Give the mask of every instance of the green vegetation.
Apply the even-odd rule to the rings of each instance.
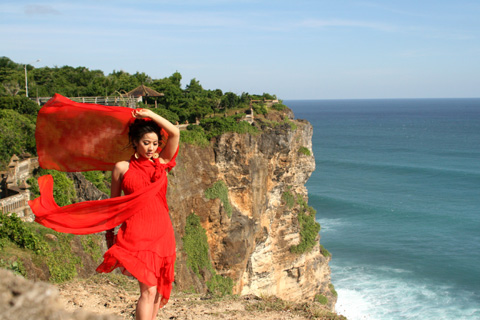
[[[187,121],[192,123],[212,114],[223,114],[232,109],[247,109],[251,100],[276,99],[276,97],[267,93],[260,95],[253,95],[245,92],[239,95],[232,92],[223,93],[220,89],[210,90],[204,89],[198,80],[193,77],[183,90],[181,86],[182,76],[179,72],[175,72],[171,76],[160,79],[153,79],[147,74],[138,72],[134,74],[130,74],[124,71],[114,71],[107,76],[100,70],[90,70],[85,67],[75,67],[67,66],[50,68],[46,67],[36,68],[27,64],[29,92],[31,97],[51,97],[55,92],[69,97],[108,96],[119,96],[143,84],[165,95],[161,97],[146,97],[141,107],[150,107],[156,103],[158,107],[151,109],[174,123],[178,120],[181,124]],[[25,78],[24,65],[14,62],[6,57],[0,57],[0,97],[11,97],[25,95]]]
[[[0,238],[8,241],[16,245],[17,247],[30,250],[37,254],[45,255],[48,251],[48,247],[45,241],[38,237],[38,236],[30,227],[14,214],[12,214],[9,216],[5,214],[0,214]],[[7,244],[3,241],[3,245]]]
[[[99,261],[102,257],[102,251],[100,243],[100,239],[103,241],[98,235],[88,234],[89,235],[84,235],[80,238],[83,249],[83,251],[92,257],[94,261]]]
[[[26,275],[26,271],[23,262],[20,260],[11,261],[2,259],[0,259],[0,268],[4,268],[5,269],[10,270],[16,274],[25,277]]]
[[[246,311],[250,311],[255,312],[255,311],[268,312],[274,311],[279,312],[287,312],[292,315],[298,314],[303,318],[307,319],[330,320],[347,320],[344,316],[340,316],[327,310],[326,306],[320,302],[316,300],[317,296],[315,297],[314,302],[305,302],[297,303],[290,301],[286,301],[274,296],[261,296],[261,299],[256,302],[247,304],[245,307]],[[320,300],[324,301],[321,297]]]
[[[153,79],[145,73],[130,74],[123,71],[114,71],[108,75],[99,70],[90,70],[85,67],[73,67],[67,66],[51,68],[47,67],[37,68],[27,64],[29,91],[31,97],[50,97],[57,93],[68,97],[97,96],[119,96],[143,84],[165,95],[161,97],[145,97],[143,102],[138,106],[148,108],[164,117],[173,123],[200,122],[201,129],[182,132],[181,142],[202,146],[207,146],[211,138],[229,132],[256,134],[259,129],[242,120],[252,100],[274,100],[277,96],[266,93],[258,95],[243,92],[239,95],[232,92],[223,93],[221,89],[205,90],[197,79],[191,79],[184,89],[181,87],[182,75],[178,72],[162,79]],[[25,78],[24,65],[13,61],[6,57],[0,57],[0,128],[0,170],[4,170],[13,154],[20,155],[26,153],[36,156],[36,150],[34,134],[36,117],[40,108],[36,103],[25,96]],[[257,114],[264,115],[269,111],[263,103],[258,103],[253,106]],[[281,104],[274,104],[271,109],[282,110],[287,107]],[[295,124],[291,121],[284,120],[294,128]],[[156,104],[158,108],[152,108]]]
[[[321,294],[316,294],[314,300],[314,301],[318,302],[323,305],[329,304],[328,303],[328,298]]]
[[[307,148],[303,146],[301,146],[298,151],[298,153],[302,154],[306,156],[311,156],[311,151]]]
[[[40,195],[39,190],[37,179],[41,176],[48,174],[52,175],[54,182],[54,186],[53,193],[55,201],[59,206],[63,206],[71,204],[76,202],[76,194],[74,186],[73,181],[69,179],[66,173],[53,170],[47,170],[40,168],[34,172],[34,177],[29,178],[27,181],[30,186],[30,190],[32,194],[32,198],[36,198]]]
[[[297,124],[293,121],[291,120],[286,116],[285,115],[283,123],[285,123],[289,125],[292,131],[295,131],[297,128]]]
[[[213,294],[215,296],[221,296],[230,295],[232,294],[233,286],[234,285],[233,280],[229,277],[224,277],[220,275],[216,274],[213,274],[212,278],[206,282],[207,287],[209,292]]]
[[[50,246],[51,250],[47,255],[47,265],[50,273],[50,277],[49,281],[59,283],[73,279],[77,276],[77,266],[82,267],[81,263],[81,259],[72,252],[72,247],[71,245],[74,235],[70,234],[54,232],[57,239],[57,241],[51,241]],[[51,233],[51,230],[47,229],[42,232],[45,236],[45,232]]]
[[[300,194],[297,194],[296,204],[295,199],[293,195],[290,191],[284,192],[283,198],[287,205],[292,208],[295,204],[299,206],[299,212],[297,217],[298,219],[300,231],[300,237],[301,239],[299,245],[294,245],[290,247],[290,252],[300,254],[307,252],[313,248],[317,243],[316,239],[321,228],[319,223],[315,221],[316,210],[307,203]]]
[[[329,287],[329,289],[333,295],[334,297],[338,297],[338,294],[335,289],[333,284],[331,282],[328,287]]]
[[[273,104],[271,108],[278,111],[283,111],[287,109],[287,106],[282,103],[275,103],[277,104]]]
[[[14,110],[5,109],[0,111],[0,170],[8,165],[8,162],[13,154],[19,155],[25,153],[36,154],[35,133],[35,121],[25,115],[19,113]]]
[[[192,213],[187,218],[185,230],[185,235],[182,239],[187,256],[187,266],[201,279],[203,273],[204,275],[207,270],[212,276],[206,283],[209,292],[217,296],[223,296],[228,294],[232,294],[233,285],[233,281],[231,278],[218,275],[213,267],[209,257],[209,250],[206,233],[205,229],[201,226],[200,219],[196,214]]]
[[[189,125],[186,131],[181,131],[180,141],[183,143],[186,143],[199,146],[201,147],[205,147],[209,145],[210,144],[203,127],[195,125]]]
[[[192,213],[187,218],[185,229],[185,236],[182,238],[185,250],[187,254],[187,266],[196,274],[200,277],[200,270],[212,268],[208,253],[209,248],[208,247],[207,236],[205,230],[201,225],[200,218],[196,215]]]
[[[40,108],[35,102],[23,96],[2,96],[0,99],[0,109],[5,110],[3,109],[8,109],[13,110],[23,115],[28,115],[33,116],[37,114]]]
[[[304,212],[299,212],[298,217],[300,228],[300,234],[301,240],[299,244],[291,247],[290,250],[293,253],[297,253],[299,254],[304,253],[310,250],[314,247],[316,243],[316,239],[320,230],[320,224],[316,222],[314,216],[309,215]]]
[[[291,210],[295,205],[295,199],[294,195],[290,192],[290,188],[287,188],[289,189],[282,194],[282,199]]]
[[[8,215],[4,214],[0,214],[0,241],[2,250],[0,252],[0,266],[9,269],[24,276],[29,277],[22,259],[28,260],[35,265],[37,269],[41,269],[46,264],[50,276],[49,280],[58,283],[70,280],[77,276],[77,267],[82,268],[82,260],[77,253],[73,252],[73,243],[80,237],[70,234],[60,233],[44,227],[38,224],[26,223],[24,222],[14,214]],[[99,239],[97,235],[91,235],[80,239],[87,253],[96,262],[101,254]]]
[[[259,114],[266,115],[268,112],[266,105],[263,103],[255,103],[251,105],[255,114]]]
[[[331,253],[322,245],[320,245],[320,251],[323,256],[329,258],[327,257],[331,257]]]
[[[246,114],[238,114],[232,116],[224,117],[220,117],[206,118],[200,121],[200,125],[205,131],[207,139],[209,140],[214,137],[218,136],[226,132],[230,132],[256,134],[259,130],[246,121],[239,120]]]
[[[105,181],[108,181],[107,176],[105,172],[99,171],[88,171],[82,173],[85,178],[93,184],[96,188],[110,196],[110,191],[108,187],[106,186]],[[111,177],[111,173],[108,173],[108,176]]]
[[[220,199],[227,214],[229,218],[230,217],[232,216],[232,210],[233,210],[230,204],[228,196],[228,189],[224,181],[218,181],[213,184],[213,186],[207,189],[204,194],[207,199],[215,199],[219,198]]]

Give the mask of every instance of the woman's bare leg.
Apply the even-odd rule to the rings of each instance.
[[[155,319],[157,313],[153,313],[154,308],[156,300],[157,293],[156,286],[149,286],[143,283],[139,282],[140,288],[140,297],[137,303],[136,314],[136,320],[150,320]]]
[[[163,298],[162,297],[157,291],[157,293],[155,299],[154,305],[153,307],[152,320],[155,320],[159,309],[163,308],[168,302],[168,300]]]

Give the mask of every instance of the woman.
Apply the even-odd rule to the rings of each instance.
[[[175,240],[166,200],[167,172],[174,167],[179,143],[179,130],[167,120],[149,110],[138,109],[133,112],[128,108],[77,103],[57,94],[39,111],[37,119],[36,138],[40,167],[47,169],[53,169],[66,172],[113,169],[110,199],[81,202],[61,207],[56,204],[53,195],[53,179],[51,175],[40,176],[38,182],[41,197],[28,201],[37,222],[59,232],[78,234],[90,234],[109,230],[121,224],[115,243],[112,231],[106,231],[110,249],[105,253],[103,263],[97,268],[97,272],[110,272],[118,267],[126,274],[134,276],[139,282],[141,295],[137,305],[136,319],[155,319],[158,309],[168,302],[174,278]],[[134,150],[125,150],[127,131],[129,140]],[[120,197],[122,189],[126,195]]]
[[[97,268],[97,272],[109,272],[118,266],[123,273],[134,277],[139,281],[140,289],[140,297],[137,303],[136,314],[136,319],[155,319],[158,311],[168,302],[174,276],[175,244],[174,231],[168,213],[166,198],[167,183],[166,178],[158,193],[142,208],[122,224],[113,244],[113,230],[108,230],[106,236],[110,249],[104,254],[104,262]],[[129,138],[134,150],[134,154],[129,161],[121,161],[116,163],[112,172],[111,193],[111,198],[120,197],[122,189],[126,196],[146,187],[160,179],[175,165],[175,159],[179,143],[179,129],[162,117],[147,109],[139,109],[131,113],[136,120],[129,126]],[[156,153],[162,141],[161,128],[168,134],[168,138],[160,153]]]

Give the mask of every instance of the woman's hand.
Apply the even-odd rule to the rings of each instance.
[[[152,118],[151,116],[153,113],[151,110],[147,109],[143,109],[139,108],[132,111],[132,116],[137,119]]]

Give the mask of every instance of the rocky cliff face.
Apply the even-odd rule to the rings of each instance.
[[[207,234],[211,260],[217,273],[233,278],[235,294],[275,295],[286,300],[312,300],[318,293],[328,298],[328,304],[333,310],[336,299],[329,288],[330,280],[329,258],[323,256],[320,249],[318,238],[313,248],[303,254],[291,253],[290,247],[301,242],[298,214],[303,209],[296,203],[286,203],[285,193],[293,195],[293,199],[307,200],[306,182],[315,168],[314,154],[308,155],[307,149],[311,152],[312,126],[306,121],[290,120],[273,127],[266,127],[257,135],[230,133],[222,135],[207,148],[185,145],[181,148],[176,167],[170,175],[168,197],[171,218],[176,231],[177,251],[176,283],[179,289],[187,290],[194,287],[198,290],[205,289],[198,277],[186,267],[186,256],[182,241],[185,231],[185,223],[187,215],[194,213],[200,217],[201,223]],[[231,211],[218,199],[206,199],[205,191],[219,181],[226,183]]]

